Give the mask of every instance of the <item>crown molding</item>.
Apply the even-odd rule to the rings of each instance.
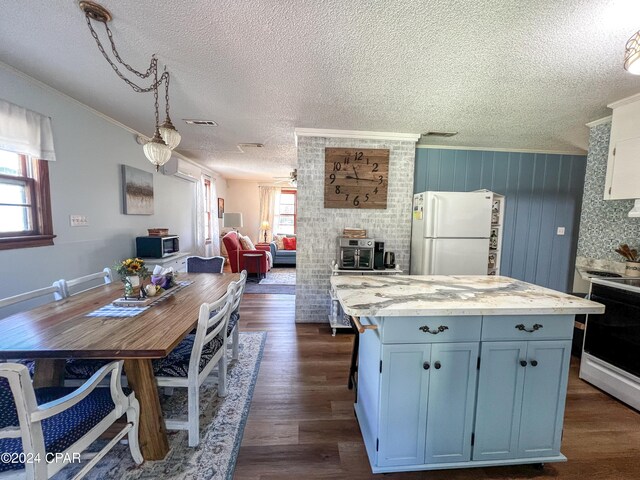
[[[637,94],[627,97],[611,103],[607,105],[607,107],[613,109],[638,101],[640,101],[640,93],[637,93]]]
[[[415,146],[418,149],[434,149],[457,150],[486,151],[504,152],[523,153],[542,154],[565,155],[585,155],[588,153],[584,150],[580,149],[565,151],[530,149],[505,148],[499,147],[477,147],[461,146],[439,145],[428,145],[420,144]]]
[[[294,131],[296,146],[300,137],[342,138],[349,139],[366,139],[386,141],[402,141],[417,142],[422,135],[418,134],[389,132],[359,131],[351,130],[305,128],[295,128]]]
[[[602,124],[609,123],[612,121],[612,117],[610,114],[609,116],[598,119],[585,124],[588,128],[594,127]]]

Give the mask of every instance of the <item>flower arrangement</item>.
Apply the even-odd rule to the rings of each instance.
[[[115,265],[114,270],[123,278],[129,276],[138,276],[143,279],[147,278],[150,274],[144,263],[144,260],[137,258],[130,258],[124,260],[120,263]]]
[[[139,258],[128,258],[119,263],[114,266],[114,270],[119,274],[124,284],[125,290],[124,295],[125,299],[140,299],[145,297],[146,293],[144,288],[142,288],[142,281],[151,275],[145,265],[143,260]]]

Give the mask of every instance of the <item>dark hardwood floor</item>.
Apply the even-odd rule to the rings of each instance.
[[[574,358],[571,371],[562,451],[569,459],[568,463],[546,464],[541,471],[528,466],[484,468],[377,475],[371,473],[361,437],[353,412],[353,392],[346,388],[352,340],[351,334],[332,337],[328,326],[321,324],[294,324],[294,295],[246,295],[241,306],[241,331],[268,331],[268,338],[235,472],[236,480],[328,479],[494,479],[620,479],[629,480],[640,479],[640,414],[584,382],[578,379],[578,365]]]

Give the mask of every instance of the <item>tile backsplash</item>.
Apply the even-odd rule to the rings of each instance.
[[[615,253],[614,250],[621,242],[636,246],[640,246],[640,219],[626,216],[633,206],[633,200],[603,200],[610,137],[611,123],[605,123],[591,127],[590,134],[579,236],[577,251],[577,256],[581,257],[619,262],[623,261],[622,257]]]

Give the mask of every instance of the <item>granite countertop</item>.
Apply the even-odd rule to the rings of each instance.
[[[451,315],[530,315],[604,313],[604,307],[600,304],[504,276],[421,276],[398,275],[381,277],[363,276],[331,276],[331,285],[346,314],[354,316],[428,316]]]

